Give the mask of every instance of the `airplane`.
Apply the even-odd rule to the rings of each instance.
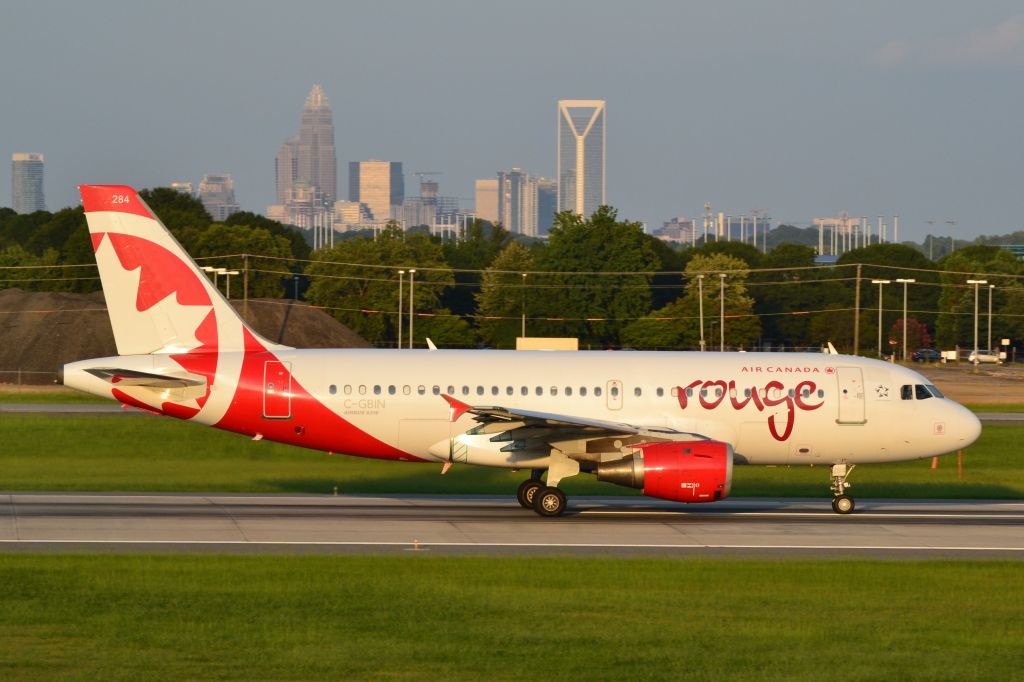
[[[73,362],[64,366],[65,385],[133,407],[266,440],[361,457],[441,464],[443,474],[455,463],[530,471],[516,492],[518,503],[544,517],[562,516],[568,502],[559,482],[582,473],[662,499],[685,503],[725,500],[731,490],[734,465],[828,466],[833,511],[846,515],[856,509],[847,478],[856,465],[928,458],[965,448],[980,436],[980,422],[973,413],[946,397],[921,374],[893,363],[834,353],[593,352],[461,350],[298,349],[271,342],[250,329],[135,191],[129,186],[82,185],[80,191],[117,348],[118,356]]]

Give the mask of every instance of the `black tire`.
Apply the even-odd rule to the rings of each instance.
[[[533,509],[533,503],[536,492],[540,489],[544,487],[543,483],[534,479],[528,479],[519,485],[517,492],[517,501],[524,509]]]
[[[554,517],[562,515],[566,509],[567,501],[565,494],[558,487],[545,486],[536,492],[534,496],[534,511],[538,514],[545,517]]]
[[[835,496],[832,502],[832,507],[835,512],[842,515],[849,514],[853,512],[855,508],[855,502],[852,498],[844,494],[844,495]]]

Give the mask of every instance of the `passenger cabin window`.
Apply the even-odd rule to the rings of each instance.
[[[495,386],[491,386],[491,394],[496,397],[499,393],[499,387]]]
[[[350,395],[352,391],[352,386],[350,385],[345,385],[344,388],[344,394],[346,395]]]
[[[480,396],[484,395],[485,390],[483,386],[478,385],[476,388],[476,393],[479,397]]]
[[[469,395],[470,391],[470,390],[469,386],[465,385],[462,388],[462,394],[465,395]]]
[[[380,385],[374,385],[373,390],[374,394],[376,395],[380,395],[382,390]]]
[[[594,390],[594,395],[599,398],[602,394],[602,389],[599,387],[595,387]]]
[[[928,390],[924,385],[915,385],[915,393],[916,399],[921,400],[928,399],[932,397],[931,393]]]
[[[506,386],[506,395],[511,396],[513,395],[514,391],[514,390],[512,386]]]
[[[447,394],[452,395],[456,394],[455,393],[455,387],[452,385],[448,385],[447,390]]]
[[[337,392],[337,386],[333,384],[329,386],[329,393],[334,396]]]
[[[571,397],[573,395],[573,391],[572,387],[568,386],[564,388],[564,393],[567,397]]]
[[[634,389],[634,394],[637,398],[642,396],[642,390],[639,386]]]
[[[424,395],[426,392],[426,387],[420,384],[417,388],[417,393],[420,395]]]
[[[913,387],[910,385],[902,385],[901,388],[901,392],[900,394],[901,400],[913,400]]]
[[[580,396],[582,397],[586,397],[587,395],[587,388],[585,387],[580,387],[579,392]]]
[[[550,395],[552,396],[556,396],[558,395],[558,391],[557,387],[553,386],[551,387],[550,388]]]
[[[618,397],[619,393],[619,388],[616,386],[612,386],[610,389],[611,396],[614,397]]]
[[[360,385],[358,389],[358,393],[361,395],[365,395],[366,393],[366,386],[364,385]]]
[[[396,391],[396,387],[393,385],[389,385],[388,388],[388,394],[391,395],[395,395]]]
[[[439,385],[436,385],[432,386],[432,391],[433,395],[439,395],[440,393],[440,387]]]
[[[521,386],[520,392],[522,396],[527,396],[528,394],[528,387],[524,386]]]
[[[656,389],[656,396],[660,398],[664,396],[664,390],[661,386]]]
[[[540,386],[536,386],[535,389],[535,393],[538,397],[543,395],[543,388]]]

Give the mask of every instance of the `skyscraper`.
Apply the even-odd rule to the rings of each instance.
[[[12,201],[14,212],[24,214],[45,210],[44,185],[44,155],[35,153],[13,153],[12,158]]]
[[[401,162],[394,162],[374,160],[349,162],[349,200],[365,204],[369,210],[374,221],[384,221],[397,217],[404,200],[404,179]]]
[[[498,179],[477,179],[475,182],[475,212],[477,218],[493,223],[498,221]]]
[[[295,136],[288,139],[280,147],[275,160],[275,180],[277,204],[287,204],[290,199],[293,187],[299,176],[298,171],[298,150],[299,138]]]
[[[558,104],[557,153],[558,211],[573,211],[586,217],[592,215],[605,201],[605,100],[560,100]]]
[[[334,140],[334,131],[332,111],[329,103],[320,85],[314,85],[306,99],[301,120],[300,132],[297,144],[297,179],[305,180],[310,186],[316,188],[322,195],[325,206],[332,206],[337,197],[337,163]],[[279,174],[281,170],[279,162]]]
[[[505,228],[514,233],[533,237],[537,236],[537,178],[517,168],[507,172],[498,172],[498,220]]]
[[[549,234],[554,222],[554,216],[557,210],[557,181],[539,176],[537,180],[537,236],[544,236]]]

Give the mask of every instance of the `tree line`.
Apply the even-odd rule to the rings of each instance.
[[[799,243],[779,243],[766,254],[739,242],[709,242],[696,248],[674,247],[644,233],[641,223],[622,219],[608,206],[585,218],[569,212],[558,214],[547,241],[523,239],[498,226],[478,220],[468,225],[462,239],[448,242],[419,229],[404,230],[395,222],[378,234],[346,235],[332,247],[313,252],[301,232],[250,212],[237,213],[222,223],[214,222],[197,199],[165,187],[140,192],[187,251],[204,264],[247,270],[249,297],[300,298],[321,308],[377,346],[395,346],[401,332],[408,343],[409,306],[414,310],[414,341],[422,347],[427,336],[442,346],[510,348],[524,328],[528,336],[572,336],[586,348],[698,348],[703,340],[707,348],[819,347],[829,340],[840,350],[871,354],[877,350],[879,296],[881,292],[883,349],[903,335],[903,286],[896,279],[914,279],[906,294],[908,348],[971,346],[974,326],[974,288],[965,281],[983,276],[995,288],[981,291],[982,346],[988,334],[988,296],[992,296],[992,339],[1024,338],[1024,268],[1011,252],[991,245],[971,244],[931,262],[920,250],[897,244],[874,245],[845,253],[834,266],[815,266],[815,249]],[[22,215],[0,208],[0,286],[45,291],[91,292],[100,288],[82,208]]]

